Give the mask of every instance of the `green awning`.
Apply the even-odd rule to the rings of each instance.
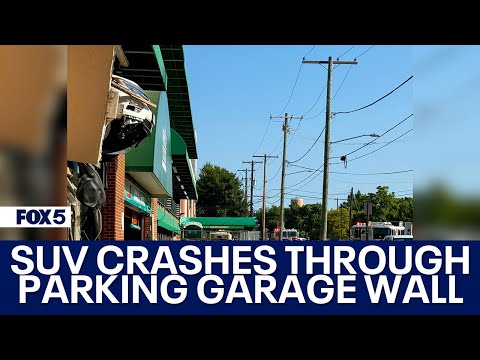
[[[168,88],[167,90],[171,121],[170,126],[179,133],[184,140],[186,144],[190,159],[198,159],[197,153],[196,134],[193,122],[189,94],[188,84],[185,65],[183,45],[159,45],[168,80]]]
[[[185,217],[181,219],[181,226],[184,228],[190,224],[195,223],[201,224],[203,229],[208,230],[253,230],[257,228],[256,219],[255,217]]]
[[[188,157],[187,148],[185,142],[179,134],[175,130],[171,129],[171,144],[172,166],[173,171],[172,176],[174,190],[179,199],[190,199],[197,200],[198,196],[196,186],[196,180],[189,156]]]
[[[181,230],[180,229],[179,223],[173,217],[166,213],[163,209],[159,208],[157,214],[157,226],[161,227],[176,233],[180,234]]]
[[[127,68],[115,62],[114,65],[113,73],[127,78],[137,83],[143,90],[160,91],[166,91],[167,87],[167,74],[161,51],[159,45],[121,45],[128,62]]]

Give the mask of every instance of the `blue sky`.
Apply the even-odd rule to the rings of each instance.
[[[270,119],[270,115],[283,116],[285,112],[294,117],[304,116],[302,120],[291,118],[286,157],[291,163],[286,167],[285,187],[285,207],[293,197],[301,197],[305,203],[321,203],[323,174],[300,171],[322,167],[324,160],[324,134],[320,135],[325,125],[325,116],[327,69],[319,64],[302,64],[303,56],[307,60],[328,60],[329,56],[343,60],[357,59],[358,65],[340,65],[335,67],[332,76],[332,112],[350,111],[371,103],[388,93],[413,75],[414,67],[412,46],[356,45],[288,45],[272,46],[256,45],[250,46],[242,45],[184,46],[185,57],[192,113],[197,134],[198,170],[207,162],[226,168],[242,179],[245,173],[236,171],[250,166],[242,161],[262,160],[251,156],[267,154],[279,157],[267,161],[267,206],[280,205],[281,164],[283,140],[282,119]],[[351,189],[374,193],[377,185],[386,185],[399,196],[411,196],[413,191],[413,171],[416,154],[413,147],[413,115],[414,102],[412,98],[414,78],[389,96],[368,108],[349,114],[337,114],[332,119],[330,137],[332,142],[352,137],[374,133],[380,135],[397,126],[371,144],[358,149],[375,138],[362,137],[330,145],[329,208],[336,208],[336,198],[345,199]],[[254,175],[256,182],[254,194],[254,209],[260,208],[263,182],[263,166],[256,163]],[[346,167],[338,158],[348,153]],[[387,176],[375,173],[407,171]],[[403,134],[397,141],[386,144]]]

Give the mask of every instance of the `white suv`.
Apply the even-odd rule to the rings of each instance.
[[[150,135],[155,124],[155,117],[150,107],[146,102],[150,102],[150,100],[142,88],[137,84],[130,80],[116,75],[112,75],[112,85],[119,93],[119,103],[117,109],[117,115],[115,119],[108,123],[105,131],[102,149],[102,154],[104,159],[128,152],[132,148],[138,146],[139,143]],[[125,88],[125,91],[120,90]],[[129,93],[134,95],[133,97]]]

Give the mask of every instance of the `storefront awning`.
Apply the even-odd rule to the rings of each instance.
[[[182,138],[175,130],[171,129],[171,146],[173,177],[172,176],[174,190],[178,198],[183,199],[190,199],[197,200],[198,196],[196,186],[196,180],[189,156],[187,151],[187,147],[184,140]]]
[[[168,230],[179,234],[181,232],[180,227],[178,221],[171,216],[163,210],[164,209],[159,208],[157,214],[157,225]]]
[[[146,91],[150,90],[155,91],[166,91],[167,87],[167,75],[160,48],[158,45],[121,45],[124,55],[124,60],[121,64],[120,61],[115,61],[114,66],[113,73],[117,75],[125,77],[137,83],[142,89]]]
[[[255,217],[185,217],[181,219],[181,223],[182,229],[194,223],[201,224],[204,230],[254,230],[257,226]]]
[[[197,153],[196,136],[195,129],[193,123],[185,65],[184,58],[183,45],[160,45],[163,60],[168,78],[168,100],[170,111],[171,127],[180,134],[186,143],[188,154],[191,159],[198,159]]]

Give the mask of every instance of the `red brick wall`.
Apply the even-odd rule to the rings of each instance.
[[[157,198],[153,198],[151,199],[152,225],[152,239],[157,240],[158,240],[157,224],[158,210],[158,200]]]
[[[118,155],[115,160],[106,163],[106,202],[102,210],[102,225],[103,223],[101,239],[106,240],[124,240],[124,232],[121,227],[122,225],[122,215],[124,211],[124,198],[125,176],[125,155]]]
[[[142,227],[143,235],[143,240],[153,240],[153,236],[152,232],[153,230],[151,226],[152,224],[152,218],[149,216],[145,216],[143,221],[144,223]]]

